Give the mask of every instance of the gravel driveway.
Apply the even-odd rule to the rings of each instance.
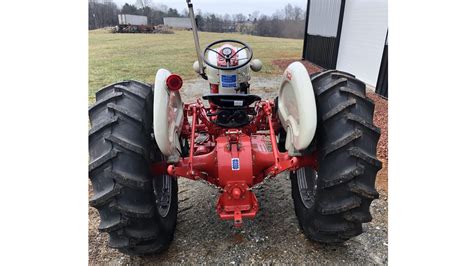
[[[89,207],[89,264],[117,264],[199,263],[248,263],[257,262],[274,263],[363,264],[388,264],[388,233],[387,177],[387,161],[382,159],[385,165],[377,177],[377,187],[381,198],[372,202],[371,211],[374,221],[364,225],[364,233],[340,245],[320,245],[307,240],[300,229],[294,212],[288,173],[283,173],[266,182],[255,191],[260,206],[260,210],[254,220],[244,220],[244,225],[238,229],[234,228],[232,221],[221,221],[214,209],[218,198],[218,190],[204,183],[179,178],[179,202],[178,223],[174,240],[169,250],[160,255],[144,257],[129,257],[107,247],[108,234],[98,232],[99,217],[95,209]],[[252,79],[252,92],[265,98],[276,97],[280,77],[257,78]],[[184,101],[188,102],[202,95],[208,88],[204,80],[185,81],[182,97]],[[88,193],[91,197],[92,187]]]

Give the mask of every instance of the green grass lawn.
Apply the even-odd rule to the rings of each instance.
[[[103,30],[89,31],[89,99],[93,102],[95,91],[108,84],[127,79],[133,79],[152,83],[157,70],[162,67],[180,75],[185,79],[197,78],[197,74],[192,70],[192,65],[196,58],[195,50],[191,31],[175,31],[175,34],[113,34]],[[280,74],[281,70],[276,66],[272,65],[272,60],[279,59],[301,58],[303,40],[261,37],[237,34],[200,32],[200,40],[202,49],[210,42],[221,39],[237,39],[247,43],[254,49],[254,57],[262,60],[264,67],[258,75]]]

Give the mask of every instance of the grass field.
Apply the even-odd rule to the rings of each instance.
[[[95,92],[105,85],[125,79],[133,79],[152,83],[156,72],[160,68],[165,68],[180,75],[185,79],[197,78],[197,74],[192,70],[192,64],[196,59],[192,31],[177,31],[173,34],[113,34],[103,30],[89,31],[89,100],[93,101]],[[245,35],[201,32],[200,34],[201,48],[212,41],[220,39],[237,39],[248,43],[254,49],[254,57],[263,60],[264,67],[258,75],[280,74],[281,70],[276,66],[272,65],[272,60],[279,59],[301,58],[303,40],[274,38]]]

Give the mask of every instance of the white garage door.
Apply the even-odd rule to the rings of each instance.
[[[381,62],[388,27],[387,14],[387,0],[347,0],[345,3],[344,15],[339,49],[337,61],[337,69],[354,74],[358,78],[375,87]]]

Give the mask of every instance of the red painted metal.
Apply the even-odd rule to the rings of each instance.
[[[274,157],[275,163],[274,167],[279,167],[279,156],[277,146],[275,133],[273,128],[272,119],[272,109],[270,103],[267,102],[264,106],[264,110],[266,115],[268,119],[269,128],[270,134],[270,138],[272,146],[272,150]]]
[[[210,92],[214,94],[218,94],[219,92],[219,84],[210,84]],[[217,109],[217,106],[213,103],[209,103],[211,111],[212,111],[214,114]],[[215,117],[212,118],[215,119]]]
[[[217,137],[217,153],[218,185],[225,189],[219,199],[217,209],[219,215],[221,219],[229,219],[233,218],[236,226],[240,226],[242,222],[241,217],[254,217],[258,208],[257,202],[255,196],[248,188],[253,185],[253,171],[252,150],[250,136],[243,134],[240,130],[234,129],[229,129],[224,136]]]
[[[232,51],[231,55],[233,55],[233,56],[230,61],[230,66],[237,66],[239,61],[238,58],[238,54],[236,54],[237,50],[233,47],[229,45],[223,45],[218,51],[218,58],[217,62],[218,66],[222,67],[226,67],[227,65],[227,63],[225,57],[224,57],[222,52],[224,48],[230,48]]]
[[[181,88],[183,84],[183,80],[182,79],[179,75],[175,74],[170,74],[166,80],[166,84],[169,90],[176,91],[177,91]]]
[[[234,220],[235,226],[241,226],[243,218],[254,218],[259,208],[257,200],[250,188],[268,177],[273,177],[286,170],[294,171],[301,167],[310,166],[318,169],[317,157],[316,153],[299,156],[289,156],[287,152],[282,153],[278,151],[275,132],[280,128],[278,117],[274,117],[274,103],[270,101],[261,101],[255,104],[256,115],[249,125],[236,129],[228,129],[219,127],[210,121],[214,118],[207,116],[206,112],[213,110],[205,107],[199,99],[196,103],[184,105],[184,113],[186,117],[192,117],[191,126],[186,118],[184,120],[180,137],[189,139],[190,149],[189,157],[181,158],[179,162],[165,167],[162,162],[155,164],[152,168],[152,173],[156,175],[166,173],[172,176],[180,176],[193,180],[202,179],[221,188],[222,192],[218,200],[216,209],[220,218],[225,220],[229,219]],[[205,138],[196,143],[196,136],[204,133],[209,135]]]
[[[217,84],[211,84],[210,87],[210,92],[215,94],[219,93],[219,85]]]
[[[192,108],[192,117],[191,144],[189,153],[190,153],[189,157],[189,161],[188,165],[190,173],[189,171],[190,176],[191,175],[194,175],[193,166],[193,159],[195,144],[194,146],[195,141],[195,137],[196,121],[196,116],[197,118],[196,112],[196,108],[194,105]]]
[[[252,193],[247,185],[240,182],[234,183],[229,183],[225,188],[218,201],[216,208],[220,218],[224,220],[234,220],[234,225],[239,228],[242,224],[242,218],[254,218],[259,208],[257,201],[256,196]]]

